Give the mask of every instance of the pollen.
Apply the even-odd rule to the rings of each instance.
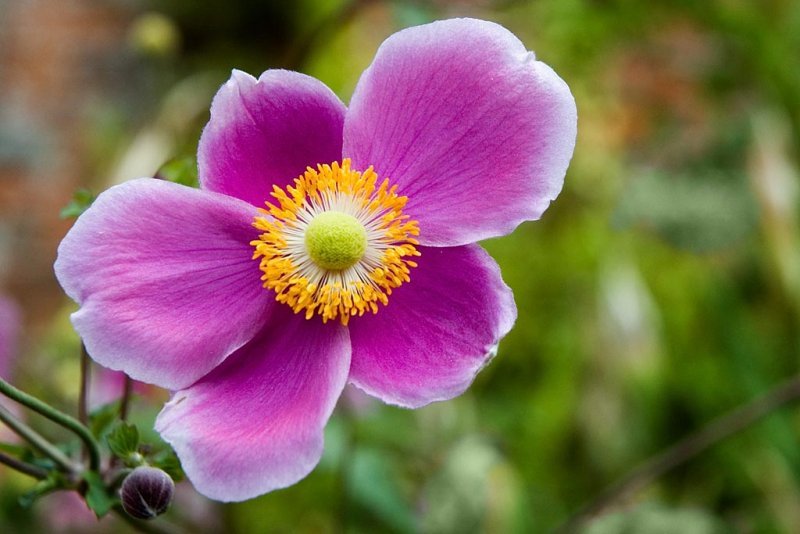
[[[346,326],[351,317],[378,312],[381,305],[387,305],[393,290],[411,280],[411,269],[417,266],[419,225],[402,211],[409,199],[398,194],[396,185],[391,185],[388,179],[380,180],[371,166],[362,172],[351,169],[349,159],[340,163],[318,165],[316,169],[310,167],[284,189],[273,185],[272,198],[252,225],[262,233],[251,244],[254,248],[253,259],[259,261],[263,286],[275,293],[275,298],[310,319],[317,315],[325,322],[337,319]]]

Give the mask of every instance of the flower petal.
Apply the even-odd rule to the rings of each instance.
[[[537,219],[560,192],[576,139],[576,106],[568,87],[547,65],[538,61],[513,34],[497,24],[470,19],[451,19],[403,30],[385,40],[370,67],[363,73],[352,98],[346,118],[344,136],[344,155],[351,158],[355,169],[373,165],[380,176],[398,185],[398,191],[410,198],[404,212],[420,222],[420,243],[435,246],[454,246],[509,233],[522,221]]]
[[[11,379],[11,372],[15,365],[17,356],[17,343],[21,327],[21,322],[19,310],[16,304],[10,299],[0,295],[0,378],[7,380]]]
[[[67,294],[81,305],[81,309],[72,315],[73,323],[93,358],[103,366],[123,371],[135,379],[175,390],[191,384],[252,338],[262,326],[268,309],[273,306],[273,297],[261,287],[259,265],[251,259],[254,250],[249,243],[258,233],[251,225],[256,209],[240,200],[153,179],[138,179],[109,189],[78,219],[59,247],[55,269],[56,275]]]
[[[501,279],[499,268],[492,258],[478,244],[452,248],[436,248],[420,247],[419,266],[411,271],[411,281],[395,290],[389,298],[389,305],[374,315],[355,318],[349,323],[353,354],[350,381],[366,392],[389,403],[414,408],[436,401],[450,399],[465,391],[477,373],[491,358],[498,342],[511,328],[516,318],[516,309],[511,291]]]
[[[198,151],[198,170],[202,188],[234,196],[260,207],[270,196],[274,184],[283,187],[305,171],[306,167],[340,160],[345,106],[322,82],[303,74],[281,70],[268,70],[257,80],[249,74],[235,70],[228,82],[223,85],[213,100],[210,119],[201,136]]]
[[[156,427],[164,439],[173,446],[188,477],[200,493],[220,501],[241,501],[294,483],[306,476],[318,462],[323,449],[323,429],[345,385],[350,362],[350,347],[346,328],[332,322],[324,324],[316,318],[308,320],[293,314],[288,307],[281,305],[261,334],[201,380],[187,389],[177,392],[158,417]]]

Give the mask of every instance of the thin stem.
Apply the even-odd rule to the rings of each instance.
[[[120,402],[119,415],[121,421],[125,421],[127,420],[130,407],[130,401],[132,393],[133,381],[131,378],[125,375],[124,379],[123,392]],[[113,469],[119,463],[119,458],[111,454],[108,461],[109,469]]]
[[[90,360],[84,343],[81,341],[80,374],[80,384],[78,410],[78,419],[80,423],[86,426],[88,420],[87,411],[90,377]]]
[[[39,434],[17,418],[4,406],[0,405],[0,421],[2,421],[10,428],[21,437],[27,441],[36,449],[46,456],[50,458],[65,471],[73,473],[79,470],[72,461],[60,450]]]
[[[578,531],[579,527],[608,508],[643,489],[666,473],[692,459],[715,444],[747,428],[778,409],[791,402],[800,399],[800,375],[776,386],[761,397],[739,406],[714,420],[705,427],[683,439],[659,454],[650,458],[603,492],[566,521],[555,531],[565,533]]]
[[[30,476],[39,480],[44,479],[48,476],[47,470],[20,460],[0,451],[0,463],[4,464],[9,467],[17,471]]]
[[[74,433],[82,440],[88,451],[89,455],[89,466],[91,470],[96,471],[100,468],[100,449],[98,443],[87,428],[74,418],[54,408],[40,400],[16,388],[1,378],[0,379],[0,392],[8,397],[33,410],[54,422],[66,428]]]
[[[123,393],[120,404],[120,418],[123,422],[127,420],[129,410],[133,384],[132,380],[129,376],[125,375],[124,382]]]

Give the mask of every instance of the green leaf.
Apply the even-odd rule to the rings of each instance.
[[[157,178],[192,187],[199,187],[196,158],[187,155],[187,157],[177,158],[171,160],[162,165],[156,173]]]
[[[87,484],[87,490],[85,496],[86,503],[93,512],[99,517],[106,515],[116,503],[116,499],[109,495],[105,485],[99,473],[92,471],[87,471],[83,473],[83,478]]]
[[[19,497],[18,502],[21,507],[25,509],[29,508],[40,498],[58,489],[66,487],[66,480],[62,474],[58,472],[52,472],[48,477],[40,481],[30,490]]]
[[[10,454],[14,456],[20,456],[29,451],[28,447],[22,446],[16,444],[6,443],[0,443],[0,452],[4,452]]]
[[[395,472],[395,466],[391,457],[377,449],[360,448],[354,451],[347,482],[348,489],[354,500],[377,516],[388,525],[400,532],[413,532],[415,528],[415,518],[397,482],[398,478]]]
[[[60,211],[61,218],[76,218],[82,214],[92,204],[96,197],[92,192],[86,189],[79,189],[74,192],[72,201]]]
[[[119,402],[114,402],[106,404],[95,410],[90,415],[90,430],[95,437],[100,438],[107,432],[118,416],[119,412]]]
[[[151,465],[159,468],[166,472],[176,483],[184,479],[185,477],[180,461],[175,453],[171,450],[165,450],[154,456],[150,461]]]
[[[110,449],[115,455],[123,459],[128,459],[132,454],[137,453],[139,444],[139,432],[137,426],[121,421],[116,424],[107,437],[107,441]]]

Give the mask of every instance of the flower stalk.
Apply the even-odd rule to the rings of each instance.
[[[38,399],[16,388],[4,380],[0,378],[0,393],[23,405],[76,434],[84,444],[87,450],[89,458],[89,470],[98,471],[100,464],[100,449],[99,445],[88,429],[76,419],[58,410]],[[14,420],[14,424],[18,424],[23,427],[28,428],[4,409],[0,413],[4,412]],[[51,444],[45,440],[43,441],[52,448]],[[74,468],[67,459],[71,470]],[[13,428],[12,424],[6,421]]]
[[[90,363],[88,353],[84,343],[81,343],[80,370],[80,383],[78,405],[78,419],[81,424],[85,426],[88,420],[87,410],[89,390],[90,374]]]
[[[120,420],[125,421],[127,420],[130,407],[130,403],[133,387],[133,380],[127,375],[125,375],[124,380],[123,392],[120,404]]]
[[[0,451],[0,463],[5,465],[19,472],[40,480],[47,478],[48,472],[44,469],[20,460],[4,453]]]
[[[27,425],[21,421],[6,408],[0,404],[0,421],[2,421],[17,434],[32,445],[36,449],[51,459],[66,472],[73,473],[77,472],[78,468],[65,454],[46,439]]]

